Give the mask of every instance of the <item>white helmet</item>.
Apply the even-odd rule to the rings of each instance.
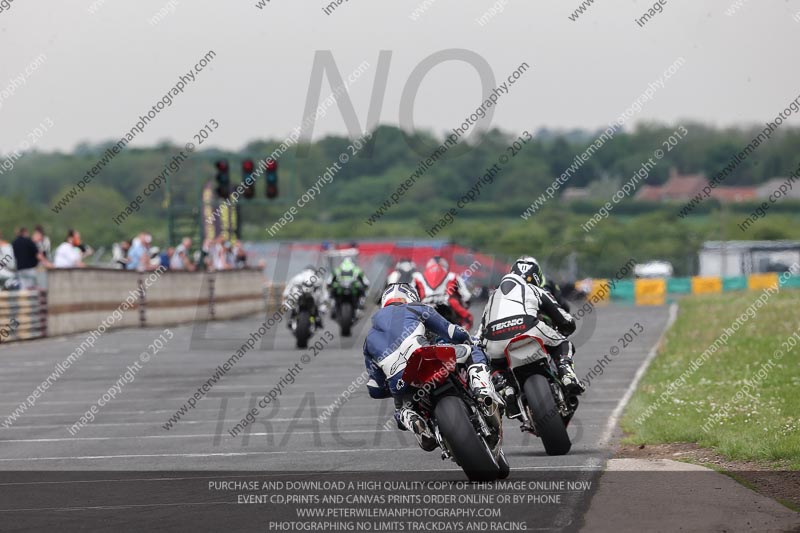
[[[419,296],[416,290],[408,284],[404,283],[390,284],[384,291],[381,300],[381,307],[385,307],[388,305],[395,303],[406,303],[419,302]]]

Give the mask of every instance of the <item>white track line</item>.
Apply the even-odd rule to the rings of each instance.
[[[294,450],[251,452],[182,453],[162,454],[127,454],[113,455],[79,456],[40,457],[30,458],[1,458],[0,462],[22,462],[78,460],[128,459],[133,458],[159,458],[166,457],[189,458],[230,457],[263,456],[293,454],[320,454],[363,453],[364,448],[351,448],[353,449],[311,450]],[[535,470],[586,469],[599,469],[599,459],[590,457],[584,464],[576,465],[560,465],[520,467],[514,470],[530,469]],[[371,449],[368,451],[383,452],[408,452],[419,453],[418,446],[410,445],[406,447],[400,448]],[[504,446],[504,450],[511,450],[515,449],[530,450],[531,446],[527,445]]]
[[[227,437],[225,439],[233,439],[225,434],[200,434],[180,435],[176,434],[158,435],[122,436],[106,437],[81,437],[59,438],[17,439],[12,439],[0,440],[0,443],[34,443],[57,442],[82,441],[134,440],[139,439],[185,438]],[[395,429],[364,429],[362,430],[339,430],[338,432],[322,431],[293,431],[290,435],[330,435],[351,433],[393,433],[398,431]],[[248,435],[251,437],[262,436],[278,436],[274,433],[258,432],[247,433],[241,436]]]

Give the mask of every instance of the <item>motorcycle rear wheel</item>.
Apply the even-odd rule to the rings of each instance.
[[[446,396],[439,399],[434,409],[434,414],[438,424],[440,432],[457,462],[471,481],[492,481],[499,478],[500,473],[500,467],[491,452],[484,439],[478,435],[472,424],[462,399],[457,396]]]
[[[562,418],[554,399],[550,384],[546,377],[540,374],[533,374],[524,382],[524,390],[537,432],[541,439],[548,455],[565,455],[571,450],[571,442]]]

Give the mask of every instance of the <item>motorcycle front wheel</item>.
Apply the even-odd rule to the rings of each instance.
[[[353,321],[353,305],[349,302],[343,302],[341,306],[339,319],[341,332],[342,337],[349,337],[351,334],[351,328]]]
[[[305,311],[302,311],[298,314],[295,333],[296,339],[296,344],[297,348],[305,349],[308,345],[308,341],[311,336],[311,317],[309,312]]]

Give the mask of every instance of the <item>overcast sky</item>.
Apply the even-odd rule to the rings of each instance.
[[[581,3],[577,0],[427,1],[428,8],[415,22],[409,15],[426,0],[348,0],[327,16],[321,8],[328,3],[308,0],[270,0],[262,10],[255,7],[257,0],[216,1],[204,0],[16,0],[0,13],[0,152],[16,148],[34,127],[49,118],[54,124],[35,145],[42,150],[72,150],[79,142],[118,139],[210,49],[217,57],[133,143],[145,147],[165,138],[184,144],[212,117],[221,124],[210,143],[236,150],[258,138],[283,138],[302,121],[315,51],[330,49],[344,77],[366,60],[371,67],[348,90],[363,128],[381,50],[393,51],[380,122],[398,124],[400,95],[412,70],[427,56],[448,48],[465,48],[485,57],[499,82],[524,61],[533,66],[499,103],[491,124],[510,131],[603,126],[618,116],[680,56],[686,62],[644,106],[633,121],[695,119],[718,125],[765,122],[800,94],[800,23],[792,18],[800,9],[800,0],[748,1],[731,17],[725,13],[735,0],[691,1],[669,0],[662,12],[641,28],[635,22],[653,2],[598,0],[574,22],[567,17]],[[414,119],[417,127],[442,132],[458,124],[481,100],[480,80],[473,66],[453,60],[435,67],[424,80],[417,96]],[[317,123],[314,136],[347,132],[339,110],[333,109]],[[7,86],[41,53],[47,59],[10,95]],[[493,4],[506,3],[504,10],[482,26],[476,22]],[[154,26],[147,21],[171,5],[175,9]],[[331,93],[326,81],[321,96]]]

